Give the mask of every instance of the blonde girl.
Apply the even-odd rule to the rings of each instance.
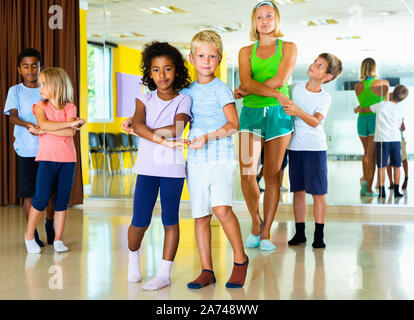
[[[40,72],[38,79],[40,92],[42,100],[35,104],[32,109],[37,121],[38,127],[28,129],[33,133],[39,135],[39,147],[36,159],[39,163],[36,181],[36,189],[29,215],[28,223],[25,235],[25,242],[28,253],[40,253],[41,249],[34,239],[34,232],[42,217],[42,213],[48,204],[50,196],[53,192],[55,211],[54,227],[55,229],[54,248],[56,252],[64,252],[69,249],[63,244],[62,239],[66,218],[66,213],[70,198],[76,166],[76,152],[73,137],[76,131],[86,122],[76,117],[76,108],[73,104],[73,89],[67,73],[62,68],[48,68]]]

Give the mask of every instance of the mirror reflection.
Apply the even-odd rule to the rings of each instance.
[[[323,120],[323,129],[326,135],[327,177],[326,203],[330,205],[355,205],[374,204],[411,205],[409,194],[411,180],[407,179],[414,148],[408,138],[413,135],[413,95],[409,95],[397,105],[404,119],[405,129],[402,134],[400,179],[392,166],[398,167],[399,161],[385,169],[378,170],[376,150],[374,115],[355,111],[356,107],[369,108],[369,102],[390,101],[390,96],[398,85],[405,85],[411,94],[414,84],[413,63],[409,57],[412,47],[404,32],[413,26],[413,14],[408,1],[374,0],[359,2],[349,0],[340,2],[323,0],[297,1],[276,1],[280,16],[280,39],[286,43],[294,43],[297,49],[296,60],[286,83],[288,87],[309,81],[308,70],[321,53],[332,53],[342,61],[342,72],[339,77],[322,85],[323,90],[331,97],[329,110]],[[142,0],[115,1],[89,0],[84,29],[87,39],[84,50],[87,54],[88,112],[88,143],[83,145],[83,150],[89,149],[88,170],[84,170],[85,197],[98,198],[133,198],[136,176],[132,170],[139,147],[139,139],[121,129],[122,122],[133,115],[135,108],[135,98],[147,89],[141,86],[141,55],[145,44],[155,40],[166,41],[177,48],[186,57],[191,80],[195,80],[196,72],[189,60],[191,38],[199,31],[208,29],[216,31],[223,40],[223,57],[216,74],[234,93],[243,82],[243,70],[240,66],[239,54],[242,48],[253,45],[250,36],[252,8],[258,3],[252,0],[232,1],[198,1],[190,3],[180,0],[165,2],[159,1],[149,4]],[[282,203],[292,203],[289,163],[278,151],[276,162],[287,163],[281,175],[280,199]],[[234,178],[233,202],[246,202],[238,167]],[[266,157],[262,154],[257,160],[257,182],[261,190],[266,190],[262,161]],[[237,133],[233,138],[235,157],[240,158],[240,139]],[[236,107],[240,119],[245,99],[236,99]],[[185,182],[181,200],[189,200],[188,186]],[[398,198],[390,187],[399,184],[398,192],[404,196]],[[375,61],[375,68],[364,67],[364,61]],[[385,190],[385,198],[377,197],[382,185]],[[307,204],[314,201],[311,195],[306,195]],[[259,202],[263,202],[264,192],[260,192]],[[257,57],[268,57],[259,51]],[[383,39],[393,39],[392,43]]]

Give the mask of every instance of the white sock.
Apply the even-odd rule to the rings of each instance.
[[[143,290],[157,290],[165,287],[170,285],[171,284],[170,277],[170,273],[173,261],[169,261],[162,259],[160,268],[155,277],[149,281],[145,283],[142,287]]]
[[[25,242],[28,253],[30,253],[37,254],[41,252],[41,248],[40,247],[36,242],[34,238],[31,240],[27,240],[25,234],[24,236]]]
[[[140,250],[132,251],[128,249],[129,253],[128,272],[128,282],[140,282],[141,280],[141,275],[140,271],[139,258]]]
[[[53,242],[55,251],[61,253],[59,252],[64,252],[68,251],[68,247],[66,247],[63,243],[63,241],[59,240],[57,240]]]

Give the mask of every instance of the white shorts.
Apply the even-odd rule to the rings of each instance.
[[[233,194],[233,184],[235,171],[238,163],[233,160],[221,160],[217,161],[204,163],[187,163],[186,168],[186,173],[193,218],[200,218],[212,214],[212,208],[218,206],[232,206]]]

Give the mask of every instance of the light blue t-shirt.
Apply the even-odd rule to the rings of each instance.
[[[190,96],[192,100],[192,104],[191,111],[193,119],[190,125],[190,130],[188,139],[192,140],[202,135],[213,132],[222,127],[228,122],[222,108],[228,104],[234,103],[233,93],[224,82],[216,78],[207,84],[199,84],[196,80],[191,84],[189,88],[182,89],[181,92]],[[234,150],[232,138],[231,136],[208,142],[201,150],[188,149],[188,153],[187,162],[194,163],[216,161],[226,159],[230,160],[234,159]]]
[[[22,83],[14,86],[9,89],[4,110],[4,114],[9,115],[11,109],[18,109],[18,116],[23,120],[37,125],[36,119],[32,111],[32,106],[36,103],[41,100],[39,88],[28,88]],[[33,135],[24,127],[15,125],[14,130],[14,138],[15,136],[14,148],[17,154],[21,157],[36,157],[38,149],[38,137]]]

